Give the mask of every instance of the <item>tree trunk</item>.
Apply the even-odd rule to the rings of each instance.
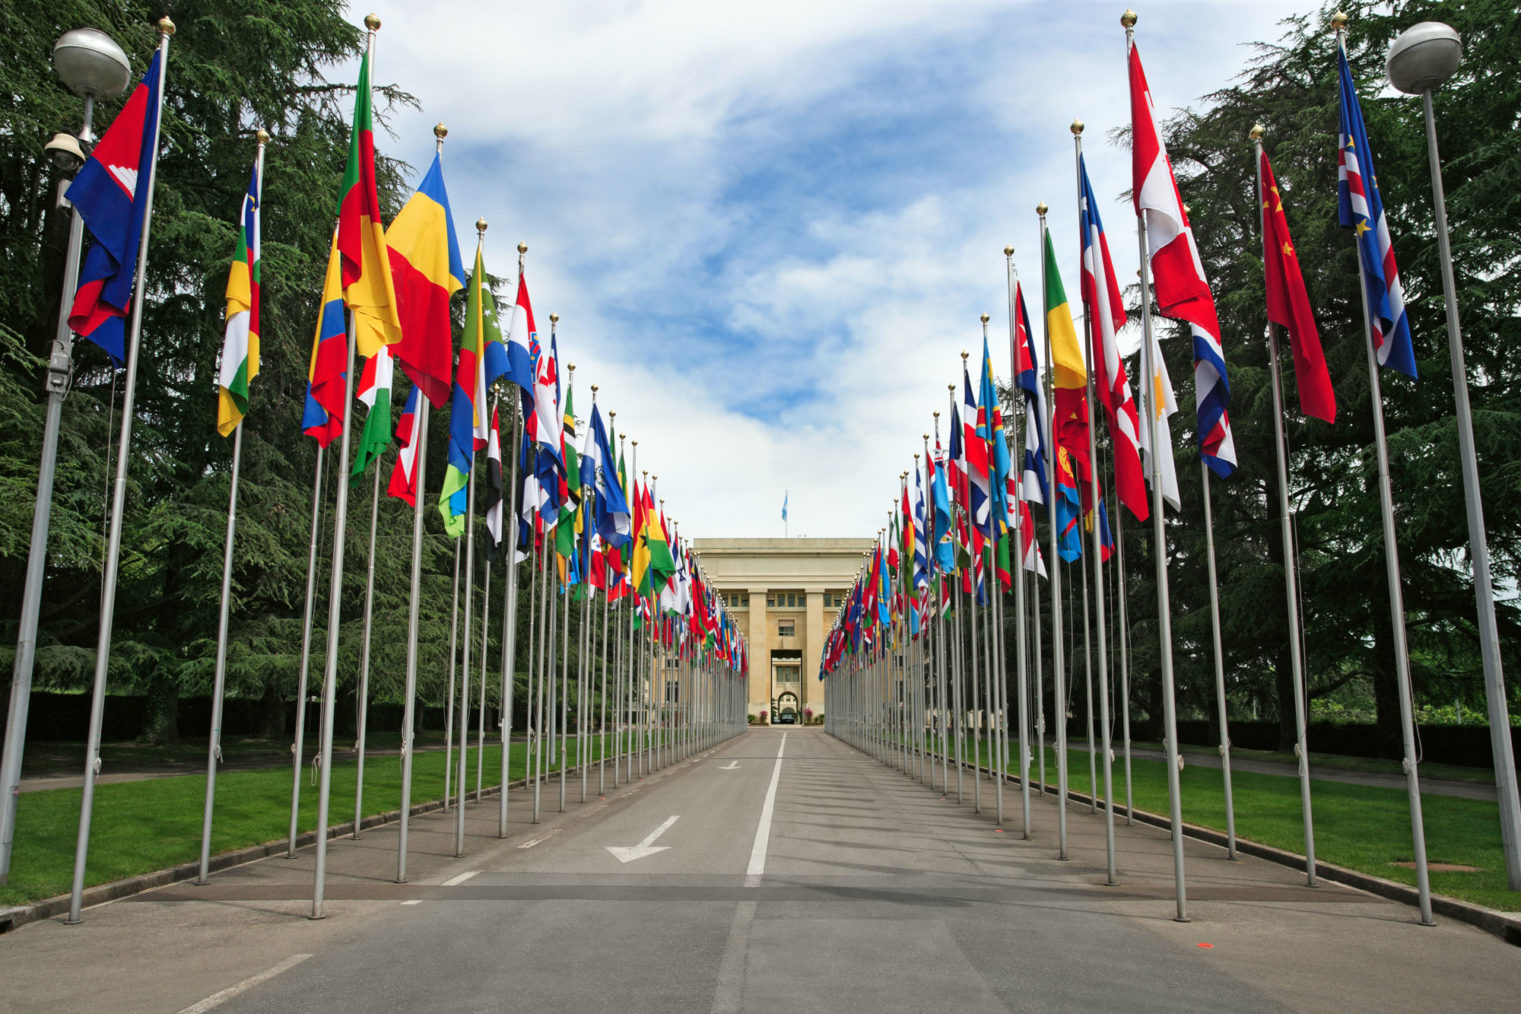
[[[256,734],[260,738],[274,740],[282,739],[286,733],[285,724],[286,703],[282,695],[273,687],[267,687],[258,702]]]
[[[145,719],[141,739],[144,743],[167,746],[176,746],[181,742],[178,722],[179,686],[178,681],[164,673],[161,668],[156,668],[148,680]]]

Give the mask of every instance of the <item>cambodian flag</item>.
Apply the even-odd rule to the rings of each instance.
[[[1340,95],[1340,144],[1338,174],[1338,205],[1341,226],[1355,229],[1375,351],[1379,364],[1415,378],[1417,374],[1410,331],[1392,242],[1376,180],[1376,174],[1355,88],[1344,50],[1339,49]]]
[[[75,205],[92,238],[80,276],[68,322],[73,331],[104,349],[118,369],[125,365],[125,318],[132,296],[138,250],[145,227],[159,127],[162,53],[156,51],[141,82],[80,170],[64,196]]]

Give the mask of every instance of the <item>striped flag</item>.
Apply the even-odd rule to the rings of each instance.
[[[338,207],[338,247],[342,260],[342,283],[346,305],[353,311],[357,353],[370,358],[380,345],[401,342],[403,334],[377,192],[373,131],[370,63],[368,51],[362,59],[357,87],[350,149]]]
[[[403,500],[410,506],[415,506],[417,485],[415,468],[422,428],[416,424],[421,397],[420,389],[414,386],[411,390],[396,429],[395,438],[401,445],[389,482],[387,491],[388,495]]]
[[[1094,351],[1095,391],[1104,408],[1113,447],[1116,494],[1137,520],[1145,520],[1149,515],[1143,473],[1139,457],[1138,414],[1130,394],[1127,375],[1119,355],[1116,332],[1126,323],[1126,315],[1109,253],[1106,236],[1084,159],[1079,158],[1080,218],[1082,237],[1082,289]]]
[[[342,433],[344,412],[344,380],[347,368],[347,334],[341,280],[341,259],[335,230],[325,278],[321,308],[314,337],[302,423],[303,432],[315,439],[321,448],[325,448]]]
[[[1201,458],[1223,479],[1235,469],[1236,457],[1227,410],[1230,396],[1216,307],[1162,137],[1156,125],[1152,98],[1136,46],[1130,45],[1129,76],[1132,119],[1133,201],[1138,216],[1145,222],[1149,261],[1155,294],[1162,315],[1186,321],[1191,325]],[[1159,349],[1150,354],[1153,366],[1152,388],[1166,383],[1168,397],[1171,391]],[[1157,399],[1152,411],[1162,420],[1176,409]],[[1164,494],[1177,510],[1175,474],[1170,496],[1164,475]],[[1171,458],[1170,441],[1163,458]]]
[[[1338,171],[1338,202],[1340,225],[1355,229],[1376,357],[1379,364],[1416,378],[1416,365],[1400,279],[1358,98],[1344,49],[1338,47],[1340,82],[1340,145]]]
[[[229,437],[247,412],[250,382],[259,372],[260,204],[261,183],[259,167],[256,162],[243,202],[240,216],[238,246],[233,258],[226,289],[227,309],[223,351],[219,369],[218,417],[217,426],[220,435]]]
[[[500,549],[504,536],[504,486],[498,410],[493,406],[489,426],[486,462],[486,481],[487,503],[485,515],[486,527],[491,537],[490,556],[493,560]]]
[[[367,469],[371,461],[377,460],[390,442],[393,380],[393,360],[389,346],[382,345],[366,362],[361,372],[357,396],[367,407],[367,413],[360,437],[351,476],[356,479]]]
[[[425,176],[385,233],[386,256],[397,300],[401,337],[393,352],[409,378],[419,387],[435,409],[441,407],[450,396],[450,369],[453,359],[450,303],[453,293],[464,287],[465,273],[457,241],[439,156],[437,152]],[[471,425],[485,422],[472,416]],[[356,311],[356,330],[362,321]],[[484,432],[478,446],[485,447]]]
[[[1024,454],[1019,488],[1022,501],[1045,504],[1049,502],[1046,468],[1045,428],[1047,419],[1044,393],[1039,377],[1039,362],[1021,285],[1016,281],[1015,294],[1015,342],[1014,383],[1023,396],[1026,417]]]

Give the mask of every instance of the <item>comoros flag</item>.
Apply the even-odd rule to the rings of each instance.
[[[146,213],[156,164],[163,72],[163,52],[156,51],[143,77],[64,195],[77,208],[92,240],[83,265],[68,322],[73,331],[104,349],[118,369],[125,365],[125,318],[132,295],[139,247],[146,228]]]

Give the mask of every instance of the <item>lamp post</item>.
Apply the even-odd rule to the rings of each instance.
[[[84,222],[77,208],[72,208],[56,332],[49,355],[44,386],[48,397],[28,562],[23,586],[22,606],[3,750],[0,754],[0,886],[8,881],[42,590],[62,406],[72,378],[72,334],[67,323],[78,280]],[[125,53],[109,35],[90,27],[67,31],[56,42],[53,51],[54,68],[65,84],[84,99],[83,122],[77,135],[59,132],[45,145],[45,152],[65,177],[59,181],[58,207],[68,206],[63,194],[74,173],[83,165],[94,136],[92,129],[95,101],[119,95],[130,83],[131,69]]]
[[[1400,91],[1422,96],[1444,295],[1462,474],[1495,775],[1509,889],[1521,891],[1521,815],[1499,645],[1493,589],[1479,481],[1442,178],[1436,137],[1432,91],[1452,75],[1461,61],[1461,37],[1452,27],[1438,22],[1421,22],[1404,31],[1391,45],[1385,65],[1390,82]]]

